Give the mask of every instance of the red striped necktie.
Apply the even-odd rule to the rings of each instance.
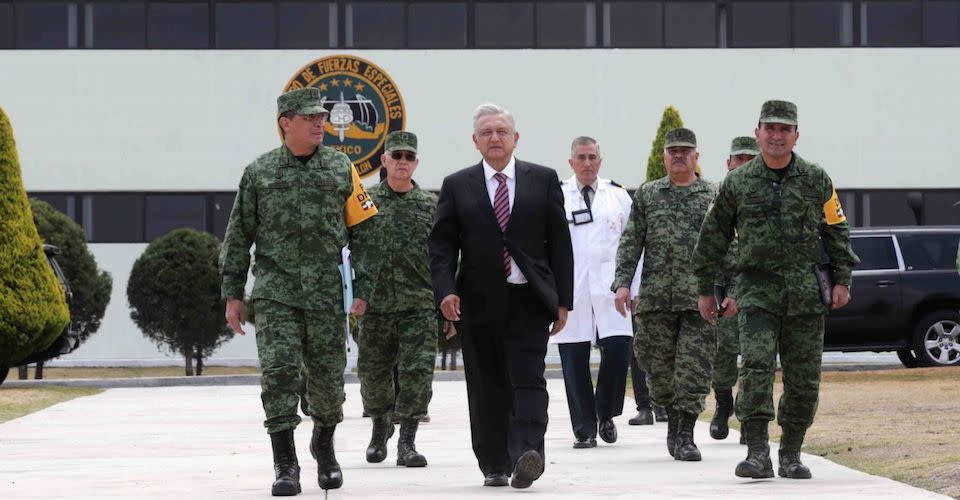
[[[493,206],[497,221],[502,231],[505,233],[510,217],[509,190],[506,182],[507,178],[505,174],[498,172],[493,177],[499,183],[495,192],[494,201]],[[504,246],[503,255],[503,263],[505,276],[509,277],[511,273],[511,258],[506,246]]]

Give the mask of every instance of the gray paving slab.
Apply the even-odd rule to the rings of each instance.
[[[464,382],[434,382],[435,397],[430,410],[433,422],[421,426],[417,447],[431,462],[425,469],[401,469],[394,465],[396,437],[390,441],[390,455],[383,464],[367,464],[363,458],[369,435],[369,420],[362,418],[358,384],[348,384],[345,418],[336,433],[336,448],[345,476],[345,487],[325,493],[315,483],[316,468],[307,450],[311,425],[306,422],[297,429],[296,438],[303,469],[304,497],[338,499],[419,498],[488,498],[510,495],[527,495],[543,499],[578,498],[946,498],[907,485],[854,471],[815,456],[804,456],[815,477],[806,481],[779,479],[753,481],[736,478],[731,471],[745,453],[735,432],[724,442],[710,440],[705,423],[697,424],[696,437],[705,459],[698,463],[675,462],[666,454],[663,442],[665,424],[637,427],[625,425],[630,412],[617,419],[620,441],[585,450],[574,450],[562,381],[549,380],[551,422],[546,441],[547,470],[531,489],[485,488],[471,450]],[[0,498],[267,498],[272,475],[269,441],[263,429],[257,386],[111,388],[98,395],[76,399],[0,425]]]

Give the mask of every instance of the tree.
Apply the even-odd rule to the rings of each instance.
[[[48,263],[42,249],[42,242],[33,221],[23,182],[11,124],[5,112],[0,107],[0,368],[14,364],[36,351],[47,348],[69,323],[69,313],[64,292]]]
[[[34,222],[43,242],[58,247],[60,251],[57,261],[70,286],[72,297],[68,306],[70,313],[70,320],[80,345],[99,329],[112,292],[112,279],[109,273],[98,269],[94,257],[89,250],[82,228],[67,216],[44,201],[30,198],[30,204]],[[37,363],[36,378],[42,378],[43,360]]]
[[[648,158],[646,181],[647,182],[661,178],[667,175],[663,157],[665,137],[666,133],[674,128],[683,127],[683,122],[677,109],[669,105],[664,111],[657,132],[656,136],[653,142],[651,152]]]
[[[202,375],[203,359],[209,357],[223,343],[234,336],[224,318],[225,302],[220,295],[220,279],[218,267],[219,241],[213,235],[190,229],[176,229],[153,241],[133,265],[127,288],[127,295],[131,310],[131,317],[144,334],[158,346],[183,355],[185,359],[185,375],[194,376],[193,362],[196,358],[196,375]]]

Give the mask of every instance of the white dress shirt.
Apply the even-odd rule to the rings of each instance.
[[[510,210],[512,217],[515,196],[516,184],[516,166],[515,158],[511,156],[510,160],[504,169],[498,172],[506,176],[506,185],[508,189],[508,194]],[[494,204],[495,194],[500,182],[493,177],[498,171],[491,166],[485,159],[482,163],[489,198],[492,208]],[[518,284],[523,284],[528,282],[523,275],[512,256],[510,261],[511,272],[507,279],[507,283]]]

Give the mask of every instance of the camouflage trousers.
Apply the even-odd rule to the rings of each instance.
[[[261,385],[261,398],[266,417],[264,424],[270,434],[294,428],[302,421],[298,414],[301,367],[306,375],[306,397],[309,413],[316,424],[325,427],[333,426],[343,420],[342,406],[344,399],[344,372],[346,364],[345,325],[346,318],[341,310],[322,311],[293,308],[272,300],[255,300],[256,341],[262,374]]]
[[[740,351],[739,344],[739,337],[738,318],[734,316],[729,318],[719,318],[717,322],[717,328],[718,346],[716,355],[714,359],[714,368],[712,385],[715,391],[732,389],[736,385],[738,374],[737,358]]]
[[[665,408],[699,414],[704,410],[704,399],[709,392],[714,358],[717,349],[716,328],[702,319],[697,311],[651,311],[638,314],[638,328],[634,346],[636,355],[647,372],[647,381],[653,402]]]
[[[770,421],[774,419],[773,388],[778,350],[783,373],[783,392],[779,401],[778,422],[781,426],[792,425],[806,429],[812,424],[818,404],[824,329],[824,316],[819,314],[788,316],[777,315],[760,309],[738,311],[741,353],[743,364],[740,374],[740,383],[736,401],[736,415],[741,422],[753,420]]]
[[[438,321],[434,310],[415,310],[396,313],[373,314],[369,313],[361,318],[358,344],[358,372],[364,409],[373,418],[387,414],[393,406],[393,414],[402,418],[418,418],[426,414],[432,395],[433,372],[436,360]],[[399,378],[399,395],[394,392],[394,369],[396,365]]]

